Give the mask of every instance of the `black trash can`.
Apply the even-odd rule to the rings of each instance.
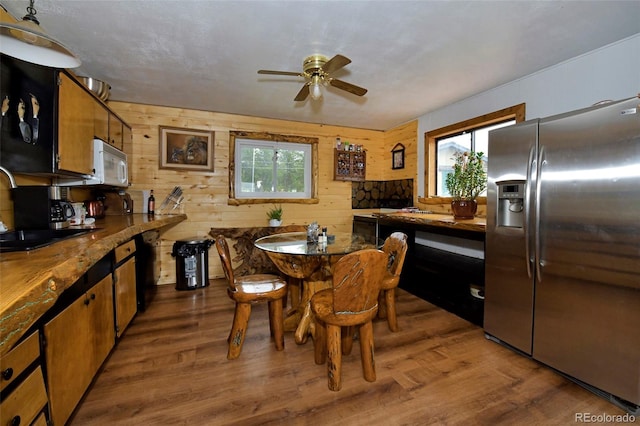
[[[213,244],[213,240],[192,238],[194,239],[177,240],[173,245],[172,256],[176,258],[176,290],[189,290],[209,286],[208,273],[208,248]]]

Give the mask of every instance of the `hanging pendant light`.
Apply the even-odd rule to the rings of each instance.
[[[0,51],[5,54],[25,61],[51,67],[62,68],[74,68],[79,66],[81,62],[77,57],[57,41],[45,33],[35,15],[37,12],[34,6],[34,0],[30,0],[30,4],[27,8],[27,13],[20,22],[14,23],[4,22],[0,22]]]

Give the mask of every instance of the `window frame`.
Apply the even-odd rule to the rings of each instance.
[[[435,196],[436,184],[436,175],[437,171],[436,164],[437,155],[436,148],[436,140],[445,137],[450,136],[470,130],[492,125],[507,120],[514,120],[518,123],[525,120],[526,108],[526,104],[522,103],[506,108],[436,129],[425,133],[425,157],[424,161],[425,167],[425,198],[419,199],[420,202],[430,202],[447,203],[451,201],[452,197]],[[486,202],[486,197],[478,197],[478,200],[481,204]]]
[[[318,138],[260,132],[229,131],[229,192],[228,205],[256,204],[277,203],[291,203],[316,204],[319,202],[317,194],[318,182]],[[298,143],[311,145],[311,165],[310,176],[311,180],[310,184],[311,194],[311,198],[264,198],[236,197],[235,180],[236,166],[235,161],[236,147],[238,139],[245,140],[245,139],[254,140],[257,142],[272,143],[282,142],[291,143]]]

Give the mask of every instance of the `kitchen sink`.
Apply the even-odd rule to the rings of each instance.
[[[47,229],[11,231],[0,234],[0,252],[26,251],[41,248],[66,239],[86,234],[99,228],[92,228],[76,229],[64,228],[62,229]]]

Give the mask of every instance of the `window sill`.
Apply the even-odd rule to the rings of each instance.
[[[240,205],[261,204],[315,204],[319,204],[319,199],[315,198],[296,199],[294,198],[245,198],[241,199],[233,198],[229,198],[227,204],[236,206]]]
[[[418,202],[422,204],[449,204],[454,198],[450,197],[430,196],[428,197],[418,197]],[[486,197],[478,197],[476,200],[478,205],[486,205],[487,202]]]

